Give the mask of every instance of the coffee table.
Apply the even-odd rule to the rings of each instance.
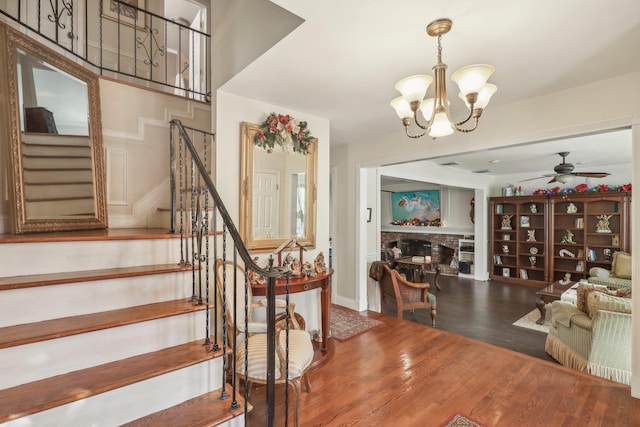
[[[412,257],[403,257],[395,260],[398,265],[402,265],[409,268],[414,269],[416,273],[419,273],[421,277],[424,277],[424,271],[435,271],[434,285],[439,292],[441,289],[438,280],[440,273],[440,269],[437,260],[433,259],[426,262],[416,262],[412,261]]]
[[[565,283],[560,283],[560,281],[555,281],[550,285],[536,292],[538,298],[536,301],[536,305],[542,316],[535,322],[541,325],[544,324],[546,316],[546,304],[550,303],[553,301],[560,300],[563,293],[578,282],[572,281]]]

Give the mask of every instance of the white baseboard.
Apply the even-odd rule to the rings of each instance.
[[[343,297],[336,295],[334,297],[333,303],[356,311],[359,311],[358,304],[358,302],[352,299]]]

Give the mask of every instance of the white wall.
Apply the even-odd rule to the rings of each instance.
[[[328,260],[329,243],[329,120],[310,115],[283,107],[252,100],[227,93],[222,90],[217,93],[215,121],[217,125],[216,139],[217,153],[216,180],[220,194],[230,215],[237,226],[239,226],[240,186],[241,122],[245,121],[258,124],[262,123],[270,113],[288,114],[297,119],[307,121],[311,134],[318,139],[318,158],[316,232],[316,247],[305,253],[305,261],[312,261],[321,250]],[[319,290],[291,295],[291,299],[296,305],[296,311],[302,314],[306,321],[308,330],[319,329],[320,322],[319,301]],[[261,258],[260,265],[265,264],[271,252],[251,253]]]

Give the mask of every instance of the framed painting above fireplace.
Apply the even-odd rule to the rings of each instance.
[[[439,225],[441,217],[440,204],[440,190],[420,190],[422,191],[398,192],[391,194],[392,208],[392,217],[394,222],[416,222],[416,225]]]

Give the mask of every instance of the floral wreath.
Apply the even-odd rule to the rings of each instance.
[[[255,145],[265,148],[271,154],[276,144],[282,147],[284,153],[291,153],[298,152],[306,155],[309,151],[309,145],[313,137],[307,127],[307,122],[298,120],[288,115],[283,115],[271,113],[261,125],[261,129],[257,134],[255,138]]]

